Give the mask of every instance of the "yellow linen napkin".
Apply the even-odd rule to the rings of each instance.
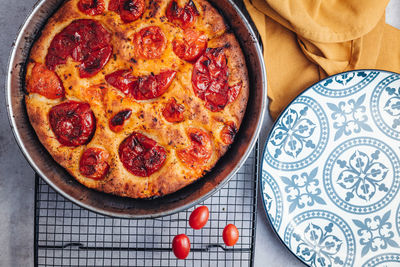
[[[349,70],[372,68],[400,72],[400,31],[385,23],[385,8],[390,0],[371,0],[365,1],[353,0],[244,0],[247,9],[255,23],[262,38],[264,46],[264,57],[267,71],[269,106],[271,116],[274,120],[291,100],[312,84],[330,75]]]

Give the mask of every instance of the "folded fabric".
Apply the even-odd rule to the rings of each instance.
[[[264,46],[264,57],[267,71],[269,107],[271,117],[275,119],[284,108],[302,91],[316,82],[330,75],[356,69],[379,69],[400,72],[400,30],[385,23],[385,8],[390,0],[371,0],[367,1],[349,0],[244,0],[247,9],[255,23],[262,38]]]

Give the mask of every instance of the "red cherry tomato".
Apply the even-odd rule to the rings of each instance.
[[[178,104],[175,98],[171,98],[165,105],[162,113],[165,118],[168,122],[175,123],[180,122],[184,120],[184,116],[183,113],[185,109],[185,106],[181,104]]]
[[[52,107],[49,112],[49,118],[50,126],[57,139],[62,145],[75,147],[89,143],[95,133],[96,127],[96,118],[88,103],[73,101],[67,101]]]
[[[50,99],[55,99],[60,98],[65,96],[65,91],[62,82],[56,72],[50,70],[43,64],[35,63],[31,73],[31,78],[27,82],[27,91],[31,93],[37,93],[46,97]]]
[[[223,129],[221,131],[220,136],[223,142],[228,145],[233,143],[235,136],[238,130],[234,122],[230,121],[228,122],[227,122]]]
[[[133,39],[137,54],[138,57],[145,59],[156,59],[161,57],[167,45],[167,39],[164,34],[162,30],[157,26],[150,26],[140,30],[140,31],[134,34]]]
[[[125,23],[133,22],[141,17],[145,10],[145,1],[143,0],[111,0],[109,3],[108,10],[113,11],[120,14],[120,16],[121,20]]]
[[[179,7],[179,6],[176,0],[172,0],[168,6],[166,11],[166,15],[169,21],[185,29],[193,25],[197,16],[201,15],[200,14],[197,9],[196,6],[192,0],[189,0],[184,7]]]
[[[191,213],[191,214],[189,218],[189,225],[194,229],[199,229],[203,228],[206,224],[209,218],[209,209],[205,206],[201,206],[197,208]]]
[[[127,23],[132,22],[140,18],[144,12],[145,10],[145,1],[143,0],[120,0],[119,10],[120,16],[123,22]]]
[[[184,234],[180,234],[176,236],[175,236],[172,242],[172,249],[175,256],[179,259],[185,259],[188,255],[190,251],[190,241],[188,237]]]
[[[86,177],[94,179],[99,180],[105,177],[108,172],[110,166],[107,161],[109,157],[108,152],[102,149],[98,148],[88,148],[82,155],[79,165],[79,169],[80,173]]]
[[[187,131],[188,137],[190,138],[191,144],[189,147],[182,149],[176,151],[177,155],[180,160],[187,166],[191,168],[195,168],[203,165],[208,162],[208,161],[212,155],[212,146],[211,139],[208,133],[202,130],[194,128],[189,128]]]
[[[235,225],[231,224],[229,224],[224,228],[223,233],[223,237],[224,243],[228,246],[234,246],[237,242],[239,238],[239,234],[238,230]]]
[[[166,159],[167,155],[166,150],[162,146],[158,145],[156,141],[138,132],[134,132],[129,136],[120,144],[119,149],[119,155],[124,167],[130,172],[136,176],[147,177],[160,169],[163,165]]]
[[[130,70],[119,70],[105,76],[106,81],[114,87],[118,89],[123,93],[126,95],[130,94],[131,87],[132,87],[134,82],[137,80],[136,77],[131,74]]]
[[[122,131],[124,123],[127,120],[131,117],[132,111],[131,109],[124,109],[116,114],[110,119],[109,124],[110,129],[114,132],[118,132]]]
[[[194,92],[196,96],[205,101],[205,106],[210,110],[214,112],[222,110],[228,103],[229,97],[228,93],[229,89],[228,80],[229,76],[229,72],[227,63],[227,59],[224,52],[224,48],[209,48],[197,61],[194,66],[192,74],[192,83]]]
[[[93,76],[99,72],[106,64],[109,60],[112,53],[112,46],[107,46],[98,50],[94,51],[88,55],[87,59],[79,66],[79,73],[81,78],[88,78]]]
[[[207,43],[208,39],[207,36],[199,32],[195,31],[191,29],[184,30],[184,35],[183,39],[175,39],[172,44],[173,44],[173,50],[176,55],[183,60],[190,62],[196,61],[205,51],[207,47]]]
[[[131,92],[131,94],[135,100],[146,100],[156,98],[160,96],[165,93],[172,83],[172,82],[176,75],[176,71],[171,70],[167,70],[159,73],[160,74],[154,75],[153,74],[146,76],[138,78],[137,82],[134,83]]]
[[[156,98],[160,96],[165,93],[171,84],[176,75],[176,71],[170,70],[163,71],[156,75],[152,74],[147,76],[136,77],[130,74],[129,70],[120,70],[105,76],[107,82],[118,89],[126,95],[131,96],[137,100],[146,100]]]
[[[78,7],[80,11],[88,15],[92,16],[99,15],[103,13],[105,9],[105,5],[103,1],[104,0],[80,0],[78,3]]]
[[[80,78],[86,78],[91,77],[97,74],[107,63],[112,53],[111,38],[111,34],[105,29],[101,23],[96,20],[88,19],[79,19],[72,22],[54,37],[50,44],[46,58],[46,65],[49,70],[55,70],[56,67],[67,62],[68,57],[72,57],[74,61],[80,62],[79,68]]]

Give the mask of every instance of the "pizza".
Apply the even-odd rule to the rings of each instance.
[[[138,198],[150,198],[172,193],[192,183],[211,170],[233,142],[245,112],[249,93],[249,84],[245,60],[239,44],[216,9],[204,0],[69,0],[50,18],[32,48],[26,68],[26,93],[25,102],[30,122],[41,142],[55,160],[83,185],[96,190],[125,197]]]

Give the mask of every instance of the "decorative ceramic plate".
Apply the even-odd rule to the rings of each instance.
[[[271,131],[265,146],[261,173],[262,197],[271,224],[285,245],[301,260],[308,265],[315,266],[400,266],[400,75],[384,71],[370,70],[363,70],[343,73],[328,78],[312,86],[295,99],[280,116]]]

